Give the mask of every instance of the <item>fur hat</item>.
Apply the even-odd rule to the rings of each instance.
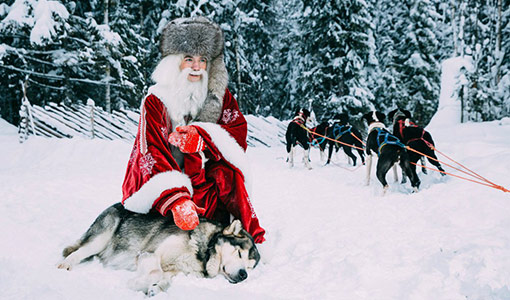
[[[174,54],[182,54],[203,56],[207,59],[208,83],[208,95],[203,108],[197,120],[210,122],[218,120],[220,116],[223,102],[223,97],[228,84],[228,74],[225,66],[223,53],[224,47],[224,37],[223,32],[219,25],[204,17],[193,17],[191,18],[178,18],[168,23],[163,29],[160,40],[160,49],[162,57]]]

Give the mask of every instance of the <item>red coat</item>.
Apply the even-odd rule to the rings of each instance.
[[[191,123],[205,140],[206,146],[204,161],[200,153],[184,154],[184,166],[182,171],[172,154],[168,138],[173,129],[165,106],[162,101],[152,94],[147,96],[142,107],[138,132],[128,164],[123,186],[123,197],[122,202],[126,209],[140,213],[147,213],[153,208],[165,216],[169,213],[170,204],[182,197],[191,197],[198,206],[206,209],[204,217],[211,219],[218,219],[227,212],[240,219],[244,227],[253,237],[257,243],[263,242],[264,229],[259,226],[259,221],[251,204],[245,182],[247,181],[249,165],[246,158],[247,121],[239,110],[237,102],[227,89],[223,100],[222,115],[216,123],[202,122]]]

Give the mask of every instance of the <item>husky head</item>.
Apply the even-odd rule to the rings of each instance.
[[[349,118],[348,114],[344,113],[338,113],[334,115],[333,123],[337,123],[341,125],[347,125],[349,122]]]
[[[296,112],[295,116],[301,116],[305,121],[311,116],[311,112],[307,109],[305,108],[301,108]]]
[[[243,229],[240,220],[234,220],[230,225],[226,227],[211,240],[210,247],[210,257],[206,264],[206,270],[208,275],[213,277],[219,274],[223,275],[230,283],[237,283],[243,281],[248,277],[248,271],[254,268],[258,263],[260,259],[260,255],[250,234]]]
[[[411,114],[410,111],[400,108],[398,108],[393,110],[388,113],[388,118],[394,125],[397,121],[402,120],[409,119],[411,118]]]
[[[364,119],[366,121],[367,125],[371,125],[371,124],[376,122],[383,123],[385,119],[385,114],[382,113],[378,111],[372,111],[367,113],[361,118]]]

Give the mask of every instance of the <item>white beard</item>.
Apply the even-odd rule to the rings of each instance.
[[[163,102],[166,107],[172,123],[173,129],[177,126],[186,125],[185,117],[191,116],[191,120],[196,118],[200,112],[207,96],[208,88],[208,75],[205,70],[193,71],[189,68],[180,70],[179,67],[184,55],[169,55],[162,59],[151,76],[156,84],[150,87],[148,92],[155,95]],[[187,78],[190,73],[201,75],[201,80],[197,82],[190,82]]]

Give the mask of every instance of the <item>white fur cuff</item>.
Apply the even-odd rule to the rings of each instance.
[[[124,201],[124,207],[131,211],[139,213],[148,213],[152,207],[155,200],[159,198],[162,192],[169,189],[186,187],[192,196],[193,190],[190,178],[185,174],[178,171],[167,171],[169,172],[158,173],[151,178],[136,192]]]

